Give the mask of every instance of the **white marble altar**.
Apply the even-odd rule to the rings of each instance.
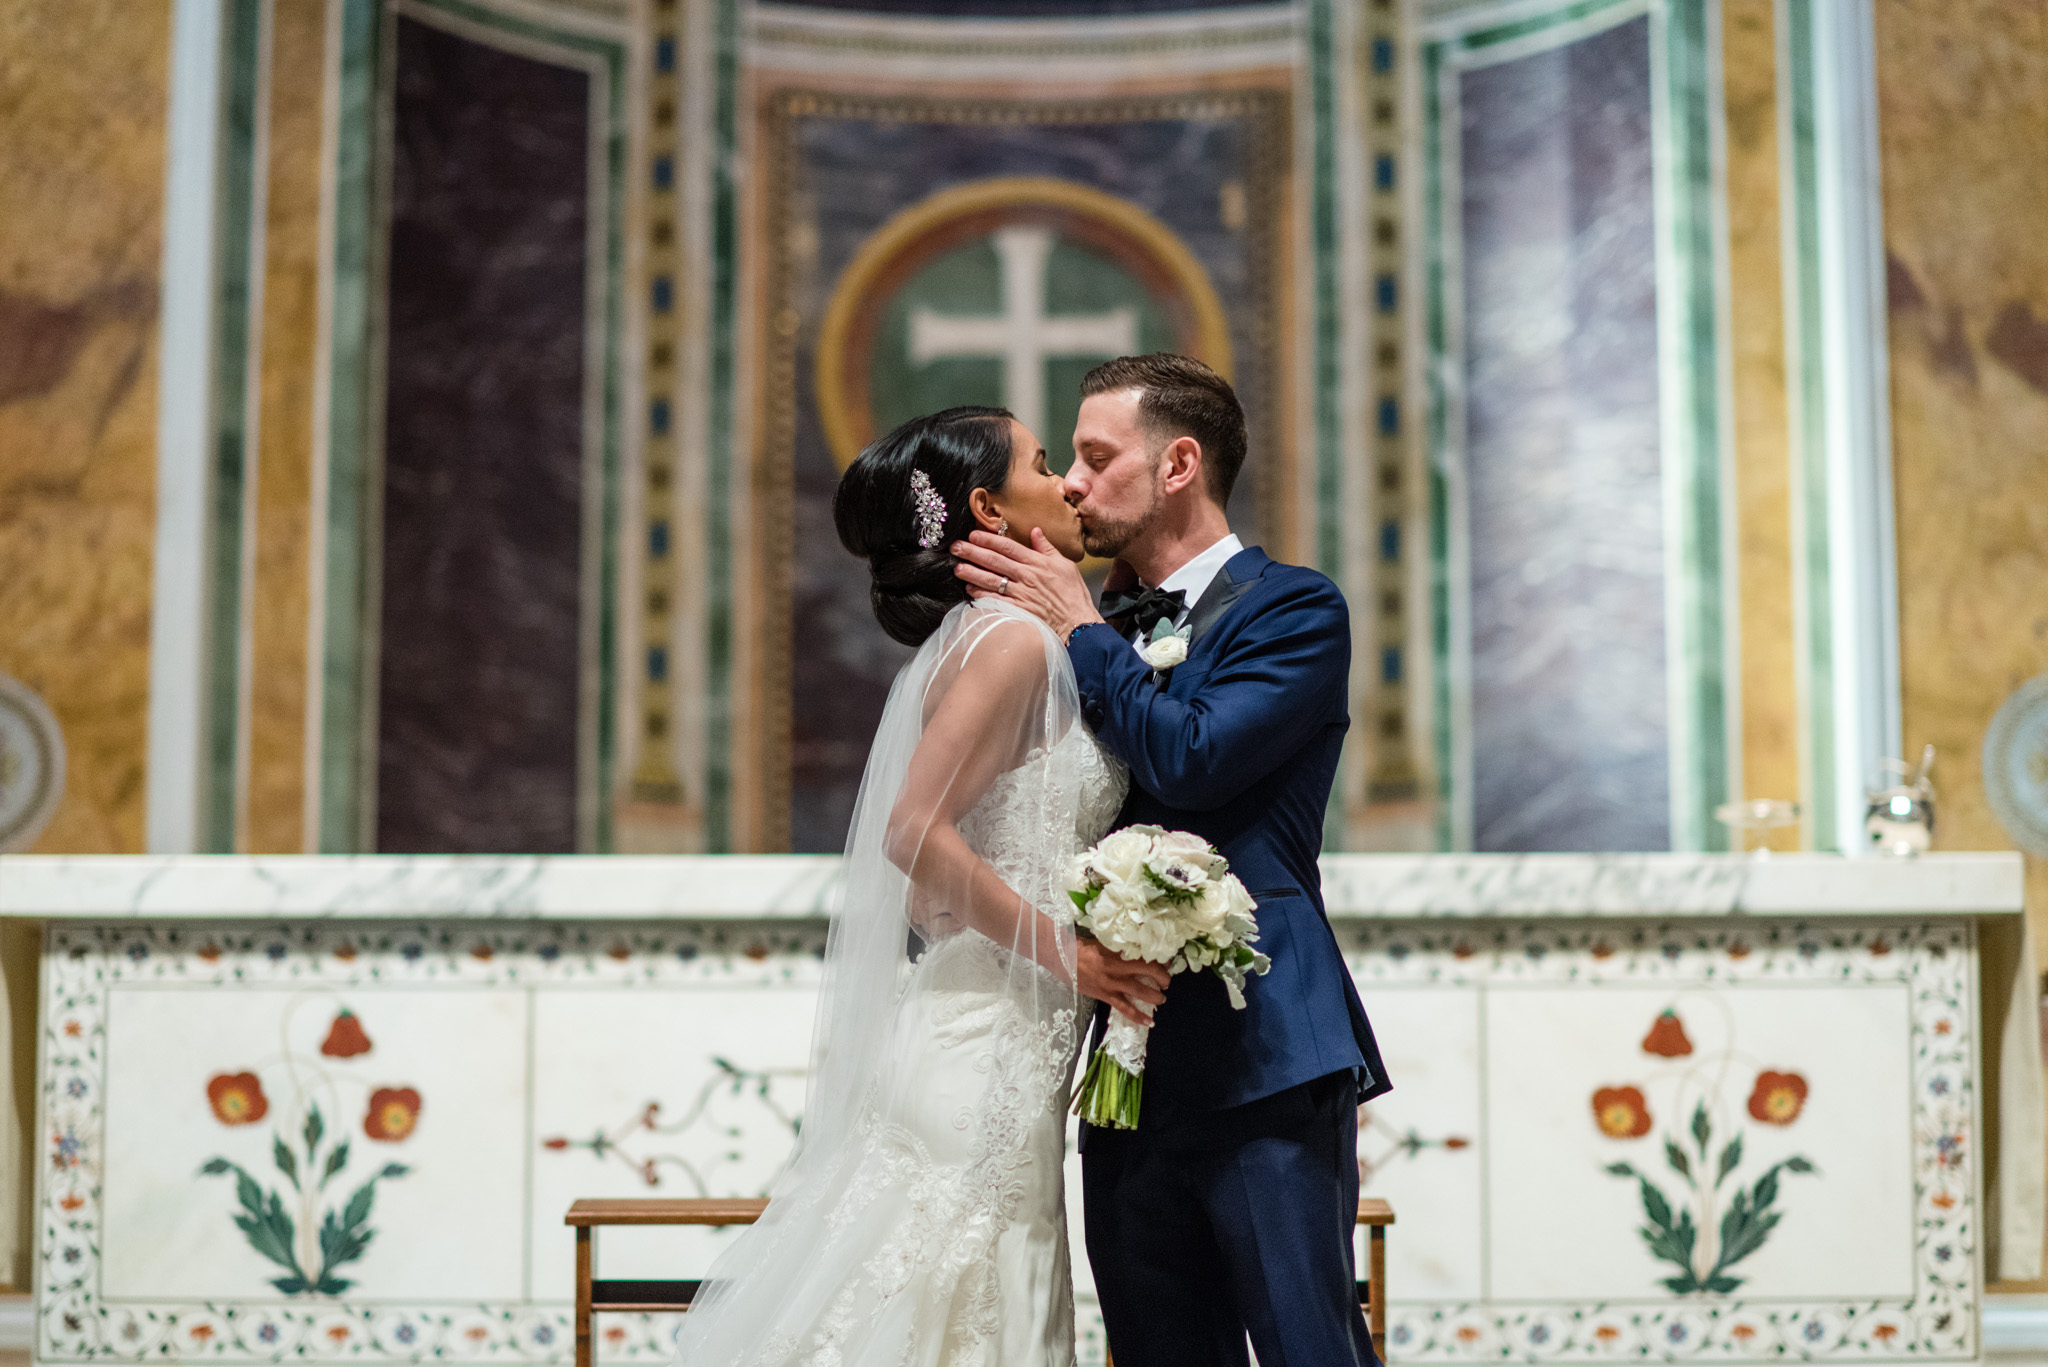
[[[837,861],[827,858],[10,858],[0,859],[0,915],[45,921],[38,1060],[36,1358],[45,1362],[205,1358],[238,1364],[329,1357],[567,1362],[571,1242],[560,1215],[576,1196],[759,1193],[787,1149],[801,1108],[810,1016]],[[2025,1275],[2041,1244],[2042,1100],[2016,856],[1944,855],[1912,861],[1674,856],[1331,856],[1324,865],[1332,921],[1387,1053],[1396,1088],[1365,1115],[1359,1144],[1367,1191],[1393,1200],[1390,1356],[1396,1361],[1734,1357],[1974,1361],[1986,1271]],[[690,1275],[723,1235],[657,1229],[608,1235],[605,1275]],[[663,1362],[659,1321],[617,1316],[601,1324],[601,1354],[611,1361]],[[1101,1361],[1100,1336],[1080,1259],[1084,1361]]]

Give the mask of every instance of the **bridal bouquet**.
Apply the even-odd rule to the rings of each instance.
[[[1198,836],[1140,824],[1116,832],[1076,858],[1068,882],[1080,929],[1123,958],[1168,965],[1171,974],[1208,969],[1222,979],[1234,1008],[1244,1010],[1247,975],[1267,973],[1271,960],[1251,947],[1258,940],[1255,904],[1220,854]],[[1145,1052],[1150,1029],[1112,1011],[1103,1042],[1091,1060],[1076,1095],[1074,1109],[1088,1124],[1134,1130],[1139,1120]]]

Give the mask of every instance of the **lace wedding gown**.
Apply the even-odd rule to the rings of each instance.
[[[1070,1367],[1074,1360],[1073,1306],[1063,1184],[1065,1121],[1084,1015],[1073,988],[1022,953],[965,928],[937,934],[913,965],[902,966],[901,929],[895,931],[899,980],[883,1026],[870,1032],[877,1057],[850,1068],[863,1047],[822,1037],[806,1118],[805,1145],[786,1188],[720,1264],[680,1334],[678,1367]],[[1063,888],[1068,861],[1107,832],[1126,795],[1126,772],[1098,744],[1057,687],[1064,651],[1047,662],[1058,707],[1057,736],[996,777],[956,826],[967,847],[1071,942],[1072,908]],[[859,1101],[835,1111],[840,1095],[842,1085],[858,1089]],[[824,1015],[858,1020],[842,1002]],[[813,1135],[812,1113],[832,1134]]]

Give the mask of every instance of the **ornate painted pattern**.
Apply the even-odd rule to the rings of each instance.
[[[49,929],[44,962],[42,1064],[37,1357],[44,1362],[206,1359],[236,1363],[347,1356],[389,1360],[570,1361],[573,1349],[566,1281],[523,1302],[488,1304],[394,1302],[340,1294],[270,1294],[257,1278],[246,1300],[111,1302],[101,1293],[109,997],[124,986],[343,991],[367,1013],[411,987],[643,988],[653,986],[816,988],[826,923],[801,921],[776,924],[697,922],[669,926],[532,924],[479,927],[391,923],[355,926],[65,924]],[[290,1121],[281,1135],[304,1141],[308,1115],[283,1116],[281,1092],[265,1093],[257,1073],[220,1067],[196,1104],[221,1124]],[[396,1127],[432,1114],[432,1098],[394,1087],[368,1094],[366,1109],[326,1118],[381,1160],[397,1154]],[[660,1362],[669,1357],[667,1317],[614,1315],[599,1322],[600,1355],[608,1360]],[[730,1130],[713,1123],[692,1131],[678,1124],[660,1136],[667,1150],[710,1168],[733,1142]],[[235,1198],[204,1175],[195,1178],[191,1219],[226,1223]],[[325,1062],[346,1063],[365,1027],[354,1011],[326,1025]],[[380,1210],[435,1174],[417,1169],[375,1199]],[[383,1166],[346,1162],[344,1198]],[[363,1229],[372,1218],[369,1202],[352,1226],[342,1201],[334,1201],[337,1227]],[[281,1176],[263,1175],[290,1200],[293,1188]],[[294,1155],[300,1179],[319,1180]],[[331,1161],[331,1133],[319,1161]]]
[[[49,929],[44,969],[37,1209],[39,1244],[37,1358],[49,1362],[207,1359],[241,1364],[339,1356],[388,1361],[568,1362],[572,1352],[566,1284],[536,1283],[528,1300],[428,1303],[361,1294],[280,1294],[259,1274],[236,1300],[109,1299],[104,1293],[110,1001],[126,989],[187,988],[307,993],[309,1048],[338,1071],[396,1042],[393,1013],[408,992],[471,988],[581,992],[612,1001],[647,988],[790,989],[793,1004],[816,988],[823,922],[701,922],[667,924],[189,924],[172,928],[62,922]],[[1671,994],[1687,1044],[1712,1052],[1708,1016],[1683,1004],[1719,990],[1882,988],[1903,1001],[1911,1095],[1911,1219],[1895,1222],[1912,1240],[1910,1293],[1859,1300],[1773,1297],[1759,1274],[1727,1294],[1670,1294],[1656,1284],[1671,1268],[1642,1254],[1642,1292],[1606,1301],[1403,1298],[1402,1239],[1417,1240],[1431,1214],[1401,1197],[1389,1345],[1393,1361],[1783,1359],[1972,1361],[1976,1355],[1978,1272],[1973,932],[1967,921],[1741,919],[1669,921],[1337,921],[1336,929],[1370,1009],[1414,987],[1501,1001],[1524,989]],[[706,1002],[704,1055],[735,1058],[710,1105],[696,1091],[664,1093],[658,1116],[607,1112],[535,1129],[527,1150],[538,1176],[572,1163],[633,1181],[651,1160],[666,1192],[692,1189],[691,1166],[735,1187],[731,1107],[749,1106],[755,1146],[789,1123]],[[326,1207],[342,1208],[376,1162],[405,1161],[404,1179],[381,1183],[364,1224],[380,1231],[343,1277],[373,1273],[389,1223],[440,1180],[418,1144],[451,1104],[431,1077],[362,1070],[368,1091],[326,1111],[322,1161],[344,1130],[360,1151]],[[1814,1225],[1804,1201],[1822,1188],[1838,1155],[1809,1143],[1806,1128],[1842,1095],[1824,1062],[1797,1051],[1730,1072],[1722,1115],[1743,1117],[1749,1184],[1774,1161],[1765,1140],[1784,1136],[1821,1168],[1819,1179],[1787,1176],[1777,1242]],[[1526,1118],[1493,1113],[1475,1126],[1441,1126],[1395,1109],[1400,1089],[1360,1134],[1371,1179],[1473,1184],[1474,1163],[1517,1137]],[[219,1142],[275,1125],[287,1141],[304,1140],[305,1122],[254,1052],[200,1060],[190,1107]],[[1614,1148],[1648,1168],[1665,1133],[1688,1138],[1688,1118],[1659,1097],[1656,1069],[1679,1059],[1674,1028],[1632,1006],[1614,1017],[1630,1070],[1597,1085],[1640,1092],[1656,1128]],[[605,1316],[598,1321],[599,1355],[611,1362],[666,1362],[665,1317]],[[190,1218],[235,1239],[229,1186],[197,1172],[207,1148],[193,1159]],[[1085,1293],[1077,1307],[1082,1363],[1101,1362],[1100,1319]],[[1564,1099],[1576,1132],[1602,1143],[1590,1085]],[[1558,1237],[1632,1249],[1640,1242],[1631,1220]],[[407,1116],[419,1124],[403,1144],[377,1140]],[[291,1199],[287,1180],[250,1170]],[[1623,1187],[1593,1167],[1585,1182]],[[1732,1136],[1716,1122],[1714,1158]],[[1606,1118],[1632,1131],[1625,1105]],[[229,1124],[263,1106],[246,1132]],[[317,1160],[294,1157],[302,1179]]]
[[[1601,1303],[1421,1302],[1392,1299],[1388,1351],[1393,1361],[1682,1359],[1974,1360],[1977,1353],[1976,1095],[1973,1074],[1974,931],[1968,923],[1804,923],[1788,920],[1673,923],[1339,923],[1339,937],[1370,1010],[1375,985],[1435,985],[1480,989],[1537,984],[1708,989],[1766,984],[1904,985],[1909,1002],[1913,1147],[1914,1290],[1905,1297],[1825,1301],[1791,1300],[1760,1295],[1754,1283],[1727,1294],[1675,1294]],[[1799,1074],[1768,1070],[1754,1079],[1745,1074],[1734,1103],[1765,1129],[1807,1104]],[[1590,1121],[1613,1135],[1647,1130],[1640,1089],[1617,1086],[1596,1101]],[[1659,1018],[1642,1040],[1652,1054],[1680,1047],[1672,1027]],[[1621,1230],[1559,1233],[1560,1247],[1579,1238],[1634,1238]],[[1509,1142],[1512,1134],[1498,1130],[1474,1143]],[[1683,1116],[1670,1118],[1667,1128],[1683,1133]]]

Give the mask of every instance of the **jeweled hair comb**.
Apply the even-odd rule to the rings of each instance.
[[[923,548],[935,547],[943,537],[947,511],[944,499],[936,490],[928,475],[921,469],[913,469],[910,480],[915,508],[914,514],[918,532],[918,544]]]

